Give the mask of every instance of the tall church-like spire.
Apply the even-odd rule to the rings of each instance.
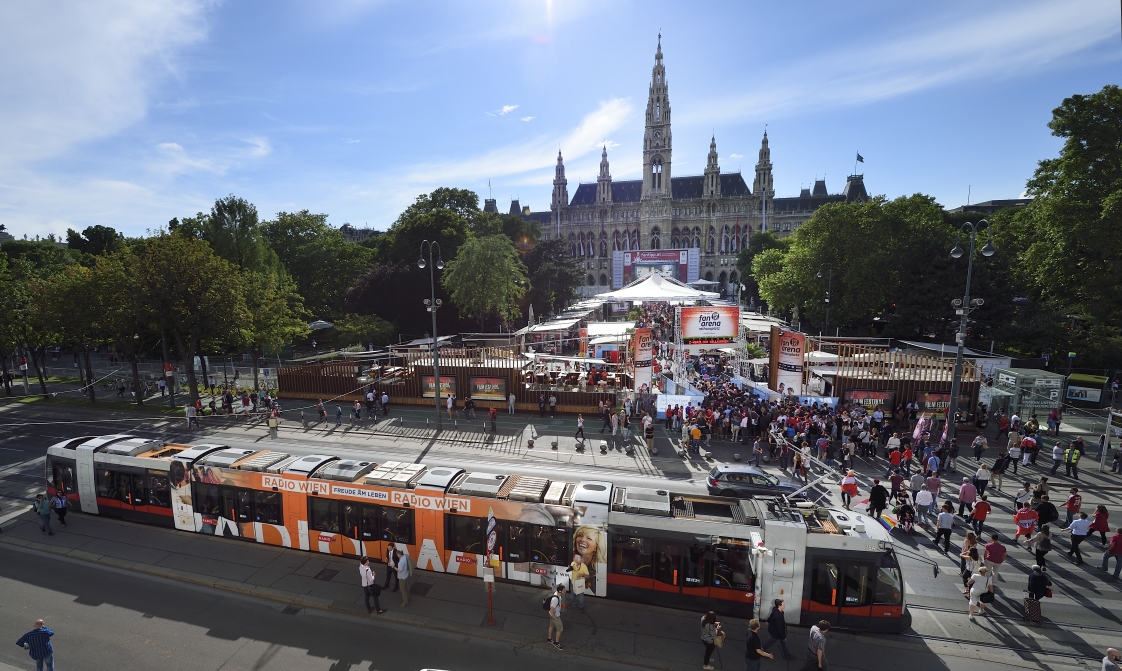
[[[759,152],[759,159],[755,168],[755,177],[753,187],[753,192],[760,200],[760,223],[761,231],[765,229],[773,207],[772,202],[774,194],[772,168],[767,133],[765,128]]]
[[[704,180],[703,197],[720,197],[720,167],[718,163],[718,155],[715,142],[715,134],[711,140],[707,163],[704,173]]]
[[[649,90],[645,119],[643,168],[644,172],[642,195],[644,200],[670,197],[671,174],[671,152],[672,146],[670,120],[671,113],[668,96],[668,90],[661,48],[661,34],[659,36]]]
[[[597,180],[597,202],[602,203],[607,203],[612,201],[612,194],[611,177],[605,144],[602,153],[602,158],[600,164],[600,171]]]
[[[567,180],[565,176],[565,170],[562,155],[559,149],[555,171],[555,178],[553,182],[553,193],[551,199],[551,205],[552,217],[555,223],[556,235],[559,239],[561,235],[560,230],[563,212],[567,209],[569,199],[567,191]]]

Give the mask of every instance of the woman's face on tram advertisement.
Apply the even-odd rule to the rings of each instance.
[[[575,531],[573,539],[574,547],[574,551],[581,556],[582,560],[591,570],[595,570],[597,564],[601,553],[602,543],[602,533],[599,529],[588,526],[582,526]]]

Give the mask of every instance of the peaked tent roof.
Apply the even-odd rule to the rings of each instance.
[[[600,300],[611,301],[689,301],[715,299],[719,298],[719,293],[696,290],[674,279],[657,275],[652,275],[635,281],[616,291],[599,294],[595,297]]]

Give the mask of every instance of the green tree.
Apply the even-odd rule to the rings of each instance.
[[[62,248],[50,241],[12,240],[1,243],[0,247],[8,256],[12,260],[20,259],[25,260],[29,263],[32,270],[49,274],[75,262],[75,258],[69,250]]]
[[[256,207],[247,201],[232,194],[216,201],[209,214],[200,212],[194,218],[184,218],[178,226],[173,227],[175,234],[207,241],[218,256],[231,262],[241,270],[269,271],[277,269],[278,259],[270,248],[260,225]]]
[[[241,275],[233,264],[216,255],[207,242],[177,233],[171,234],[163,233],[148,239],[136,251],[145,272],[144,280],[150,291],[150,307],[159,317],[161,324],[175,340],[178,350],[187,360],[187,375],[192,403],[198,398],[198,387],[193,362],[195,356],[203,356],[203,344],[213,342],[246,342],[250,340],[244,331],[251,318],[245,304],[245,293],[239,283]]]
[[[71,228],[67,230],[67,242],[69,248],[85,254],[100,255],[113,252],[121,247],[124,239],[114,228],[100,225],[86,227],[81,234]]]
[[[375,315],[367,315],[347,314],[335,322],[334,331],[336,345],[342,347],[372,343],[377,347],[391,343],[395,332],[393,324]]]
[[[576,294],[576,290],[583,282],[583,273],[576,259],[568,255],[568,247],[564,240],[557,239],[539,241],[524,257],[530,286],[529,297],[537,315],[545,315],[551,312],[559,312],[570,305]]]
[[[743,300],[751,299],[757,302],[760,300],[759,287],[752,270],[753,261],[757,255],[770,249],[776,249],[785,250],[789,245],[790,238],[777,238],[772,231],[763,231],[751,235],[747,245],[738,253],[736,262],[738,275],[741,282],[746,287],[742,295]]]
[[[131,249],[126,247],[112,254],[99,257],[91,273],[91,288],[97,296],[98,314],[94,321],[98,331],[115,344],[117,350],[123,353],[130,365],[134,387],[137,391],[135,401],[140,406],[144,403],[138,364],[141,358],[157,345],[160,338],[156,317],[153,311],[152,285],[143,281],[146,277],[146,271],[136,253]]]
[[[313,214],[306,210],[294,213],[280,212],[275,219],[264,223],[262,229],[271,248],[276,253],[287,272],[293,279],[308,311],[316,318],[333,319],[344,313],[344,293],[371,263],[374,253],[368,248],[346,242],[339,230],[326,224],[327,214]]]
[[[489,230],[490,217],[484,217],[478,206],[478,196],[470,190],[447,188],[438,188],[430,194],[422,194],[400,215],[388,231],[377,239],[376,245],[378,262],[390,265],[397,263],[412,263],[416,261],[421,241],[426,240],[438,240],[445,258],[454,258],[460,245],[466,241],[473,226],[483,230]]]
[[[11,395],[11,386],[7,378],[9,367],[8,355],[20,346],[22,330],[22,320],[27,317],[26,310],[32,301],[28,280],[33,271],[30,262],[22,259],[9,260],[7,254],[0,250],[0,314],[5,315],[0,321],[0,358],[4,375],[4,383],[6,394]]]
[[[509,238],[502,234],[470,239],[461,246],[455,258],[447,264],[441,281],[462,316],[475,317],[482,331],[487,317],[494,315],[505,321],[515,318],[518,313],[517,301],[526,293],[526,268],[520,260]]]
[[[245,306],[250,319],[243,331],[253,359],[254,387],[258,386],[258,362],[265,346],[277,348],[309,333],[306,319],[307,315],[301,298],[293,281],[283,274],[266,272],[244,271],[241,284],[245,291]]]

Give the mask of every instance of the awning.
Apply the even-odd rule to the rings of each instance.
[[[636,323],[632,321],[626,321],[622,322],[591,322],[587,325],[589,337],[613,335],[623,335],[630,329],[635,329]]]
[[[657,275],[652,275],[635,281],[616,291],[599,294],[595,297],[600,300],[623,302],[647,301],[656,302],[679,301],[685,302],[719,298],[719,294],[715,292],[699,291],[671,278],[664,277]]]

